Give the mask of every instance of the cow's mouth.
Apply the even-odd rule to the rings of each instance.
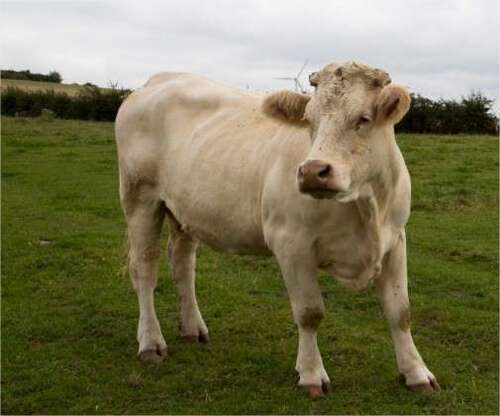
[[[328,189],[324,188],[323,189],[313,189],[301,190],[302,193],[311,196],[312,198],[320,200],[325,199],[333,199],[338,202],[345,203],[354,201],[358,196],[357,192],[352,190],[344,191]]]
[[[301,192],[310,196],[316,199],[332,199],[336,197],[340,192],[336,190],[326,189],[324,188],[320,189],[322,188],[318,189],[313,189],[301,190]]]

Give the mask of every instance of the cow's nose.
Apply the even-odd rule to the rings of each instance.
[[[298,170],[298,177],[299,187],[301,191],[320,189],[328,189],[332,178],[333,178],[333,167],[328,163],[318,160],[309,160],[301,165]]]

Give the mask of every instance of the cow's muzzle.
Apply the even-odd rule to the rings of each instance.
[[[336,185],[334,170],[333,166],[329,163],[318,160],[308,160],[299,166],[297,174],[298,184],[300,192],[309,194],[314,197],[319,198],[333,198],[339,192],[343,191],[343,189],[339,189]]]

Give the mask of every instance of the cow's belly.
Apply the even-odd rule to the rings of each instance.
[[[189,181],[178,182],[167,187],[164,193],[164,200],[168,208],[182,227],[184,231],[212,247],[226,252],[242,254],[264,254],[268,252],[263,236],[260,218],[260,208],[257,193],[249,184],[241,185],[241,181],[229,180],[224,180],[221,176],[214,173],[210,175],[201,169],[191,172]]]
[[[194,203],[195,199],[184,196],[183,198],[167,197],[165,201],[169,209],[181,225],[184,231],[213,248],[221,251],[238,254],[255,254],[266,255],[270,254],[260,229],[241,209],[231,210],[235,207],[227,201],[216,206],[200,203]]]

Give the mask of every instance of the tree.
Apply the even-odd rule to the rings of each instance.
[[[50,83],[51,82],[61,83],[62,81],[62,77],[60,73],[56,71],[51,71],[50,73],[49,71],[48,78],[50,79]]]

